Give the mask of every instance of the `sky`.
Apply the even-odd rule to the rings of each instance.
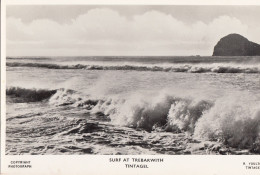
[[[17,5],[8,5],[6,12],[6,38],[7,56],[156,56],[160,55],[169,56],[181,56],[198,55],[207,56],[212,55],[214,47],[219,39],[231,33],[237,33],[242,35],[254,42],[260,43],[260,25],[259,21],[260,17],[260,6],[182,6],[166,5],[162,6],[156,5],[97,5]]]

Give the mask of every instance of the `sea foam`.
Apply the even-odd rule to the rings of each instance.
[[[232,96],[220,98],[216,101],[213,107],[205,113],[201,117],[196,124],[194,133],[194,137],[218,140],[217,139],[224,141],[228,145],[243,148],[252,146],[253,144],[257,142],[260,136],[260,105],[259,101],[253,101],[254,97],[250,98],[252,99],[244,98],[241,93],[239,97],[238,94],[236,97]]]
[[[151,64],[129,63],[125,64],[121,63],[96,64],[82,64],[70,65],[58,64],[38,63],[34,63],[12,62],[7,62],[6,65],[10,67],[32,67],[52,69],[75,69],[98,70],[123,70],[146,71],[154,71],[173,72],[177,72],[200,73],[206,73],[210,72],[215,73],[260,73],[260,64],[258,63],[251,64],[231,63],[214,63],[186,64],[181,63],[179,64],[155,64],[157,65]]]
[[[166,91],[152,95],[150,94],[134,94],[123,97],[112,97],[94,98],[89,95],[83,95],[79,92],[72,90],[63,88],[55,90],[35,90],[15,88],[9,88],[6,95],[22,94],[25,99],[31,99],[30,95],[24,95],[31,91],[36,95],[33,101],[39,101],[39,99],[44,99],[49,98],[49,103],[53,105],[60,106],[69,105],[73,107],[82,108],[82,110],[87,110],[93,114],[101,114],[108,119],[113,125],[118,125],[136,128],[140,128],[149,131],[157,130],[171,132],[187,132],[193,135],[194,138],[208,140],[220,141],[232,147],[245,148],[249,148],[259,152],[260,126],[260,103],[257,96],[244,92],[239,94],[235,93],[220,97],[216,99],[207,99],[193,96],[186,96],[181,94],[171,93]]]

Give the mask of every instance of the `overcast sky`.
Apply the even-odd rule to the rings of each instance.
[[[260,6],[139,6],[60,6],[37,6],[33,5],[27,6],[22,6],[7,6],[7,18],[6,22],[7,40],[7,56],[76,56],[99,55],[212,55],[214,46],[221,37],[231,33],[238,33],[255,42],[260,43],[260,25],[259,21],[260,17]]]

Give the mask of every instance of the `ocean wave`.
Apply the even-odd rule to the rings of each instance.
[[[72,107],[80,108],[98,116],[102,116],[108,119],[102,121],[109,121],[115,125],[119,125],[136,128],[141,128],[147,131],[181,132],[187,132],[193,135],[194,138],[209,140],[220,141],[232,147],[244,148],[251,149],[252,151],[260,153],[260,102],[253,94],[232,94],[228,96],[221,97],[215,100],[190,97],[186,97],[166,92],[160,93],[154,96],[141,94],[130,95],[123,98],[118,96],[112,97],[95,98],[90,95],[83,95],[82,93],[69,89],[62,88],[57,90],[34,90],[18,88],[7,88],[7,95],[14,95],[24,98],[28,101],[39,101],[45,99],[53,106],[60,106],[69,105]]]
[[[54,94],[56,93],[56,90],[37,89],[28,89],[17,87],[10,87],[6,89],[6,95],[11,98],[11,101],[14,102],[18,103],[29,102],[36,102],[44,100],[49,98]]]
[[[75,107],[79,107],[90,111],[94,114],[97,114],[109,117],[112,123],[136,128],[142,128],[148,131],[151,131],[159,127],[165,130],[174,132],[185,131],[193,132],[196,122],[202,115],[204,111],[209,109],[214,104],[209,99],[208,101],[202,100],[193,100],[186,97],[180,97],[163,93],[154,98],[145,96],[141,94],[132,95],[127,98],[113,97],[94,98],[89,95],[85,95],[73,90],[61,88],[48,100],[51,105],[62,106],[69,105]]]
[[[217,100],[212,108],[204,113],[200,119],[198,120],[194,129],[194,137],[197,137],[210,139],[223,141],[226,144],[234,147],[255,149],[254,151],[260,152],[260,101],[249,100],[242,96],[235,98],[231,97],[224,97]]]
[[[154,64],[137,64],[115,65],[111,64],[97,65],[87,65],[83,64],[69,65],[50,64],[44,63],[31,63],[11,62],[7,62],[6,65],[10,67],[32,67],[52,69],[75,69],[98,70],[123,70],[146,71],[154,71],[173,72],[177,72],[200,73],[206,73],[210,72],[215,73],[260,73],[260,65],[258,64],[246,64],[224,63],[201,64],[164,64],[155,66]]]
[[[220,141],[232,147],[244,148],[248,148],[256,152],[260,152],[260,102],[240,97],[240,94],[229,97],[224,97],[214,101],[207,99],[180,98],[179,97],[166,94],[161,96],[157,96],[152,98],[144,97],[129,99],[113,110],[109,107],[111,121],[116,124],[145,129],[149,131],[154,130],[173,132],[188,132],[192,134],[194,138],[209,140]]]
[[[62,89],[49,99],[52,104],[60,105],[69,104],[75,107],[80,107],[89,110],[94,114],[101,114],[104,116],[108,117],[113,124],[136,128],[141,128],[150,131],[157,130],[171,132],[188,132],[193,134],[197,138],[222,141],[229,146],[243,148],[249,148],[259,152],[260,127],[260,105],[259,101],[250,99],[242,99],[241,94],[220,98],[214,101],[208,99],[202,100],[204,99],[185,98],[174,95],[163,93],[158,96],[153,97],[149,97],[139,94],[131,96],[125,99],[117,98],[110,98],[94,99],[89,96],[83,97],[75,91],[75,93]]]

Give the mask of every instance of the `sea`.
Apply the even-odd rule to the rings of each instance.
[[[47,155],[72,154],[76,155],[85,154],[112,155],[152,155],[159,154],[163,155],[204,154],[260,154],[260,57],[256,56],[247,57],[243,56],[230,57],[176,56],[103,56],[61,57],[6,57],[6,155]]]

